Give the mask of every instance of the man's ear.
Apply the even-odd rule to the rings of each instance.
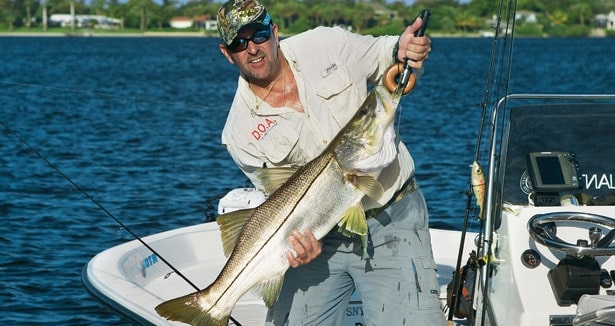
[[[221,52],[231,64],[235,64],[235,63],[228,50],[225,45],[221,44],[219,44],[219,48]]]

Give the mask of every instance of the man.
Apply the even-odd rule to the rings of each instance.
[[[417,76],[421,74],[423,64],[431,50],[429,38],[412,36],[422,23],[419,18],[399,36],[376,37],[354,34],[341,29],[320,27],[280,41],[278,37],[278,29],[264,7],[256,0],[230,0],[221,6],[218,15],[218,27],[221,38],[220,50],[230,63],[236,65],[240,72],[237,89],[222,135],[222,142],[236,163],[257,188],[263,189],[256,172],[259,167],[302,166],[319,155],[352,116],[367,96],[369,84],[378,83],[385,69],[395,62],[408,59]],[[370,207],[387,207],[368,220],[370,242],[368,246],[369,259],[362,260],[359,237],[348,238],[333,230],[319,242],[309,230],[296,230],[289,240],[296,253],[287,255],[292,268],[286,273],[283,288],[276,304],[268,312],[267,325],[340,325],[350,296],[356,286],[362,297],[365,322],[370,325],[444,325],[445,321],[439,305],[437,283],[428,227],[428,216],[425,202],[414,181],[414,163],[404,144],[399,142],[397,159],[378,176],[386,192],[379,203],[364,203]]]

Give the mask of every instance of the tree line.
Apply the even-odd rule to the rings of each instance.
[[[430,33],[449,34],[466,34],[492,30],[501,4],[494,0],[472,0],[468,2],[456,0],[416,0],[409,6],[403,1],[390,2],[380,0],[262,0],[283,34],[294,34],[318,26],[342,25],[360,33],[380,34],[397,34],[414,19],[420,10],[428,7],[432,13],[429,29]],[[212,0],[190,0],[186,2],[175,0],[129,0],[122,2],[118,0],[45,0],[0,0],[0,29],[11,31],[41,30],[44,20],[42,15],[69,14],[72,8],[76,15],[98,15],[121,19],[123,29],[142,31],[161,31],[170,30],[169,25],[171,18],[179,16],[190,17],[203,17],[214,20],[220,3]],[[598,14],[606,15],[615,9],[615,0],[517,0],[516,7],[518,13],[531,13],[531,16],[518,16],[516,28],[517,34],[540,36],[587,36],[597,29],[604,28],[604,23],[596,18]],[[510,5],[507,0],[503,5]]]

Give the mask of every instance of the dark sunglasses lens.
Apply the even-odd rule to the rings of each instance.
[[[246,49],[248,44],[248,39],[238,38],[236,38],[231,44],[227,46],[228,49],[234,52],[238,52],[242,51]]]
[[[231,44],[226,47],[233,52],[239,52],[243,51],[247,49],[248,43],[251,39],[255,44],[261,44],[265,42],[270,38],[271,32],[270,28],[257,31],[249,38],[236,38]]]
[[[264,30],[262,30],[255,33],[254,34],[252,37],[252,41],[257,44],[260,44],[266,42],[270,37],[270,30],[268,29]]]

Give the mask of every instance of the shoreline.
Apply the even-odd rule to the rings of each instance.
[[[218,37],[217,32],[213,31],[203,32],[205,31],[157,31],[135,32],[112,32],[83,30],[72,32],[44,32],[40,31],[34,32],[25,32],[21,31],[15,32],[0,32],[0,37],[116,37],[120,38],[125,37],[214,37]],[[456,34],[440,33],[431,33],[427,36],[431,38],[493,38],[493,35],[485,35],[479,31],[475,33]],[[579,37],[582,38],[597,38],[608,37],[603,33],[593,31],[591,35]],[[526,36],[515,35],[516,38],[554,38],[551,36],[534,36],[530,35]],[[280,37],[287,37],[292,35],[286,35],[280,34]]]
[[[103,32],[80,31],[76,32],[0,32],[0,37],[212,37],[215,36],[201,32],[145,32],[125,33]]]

